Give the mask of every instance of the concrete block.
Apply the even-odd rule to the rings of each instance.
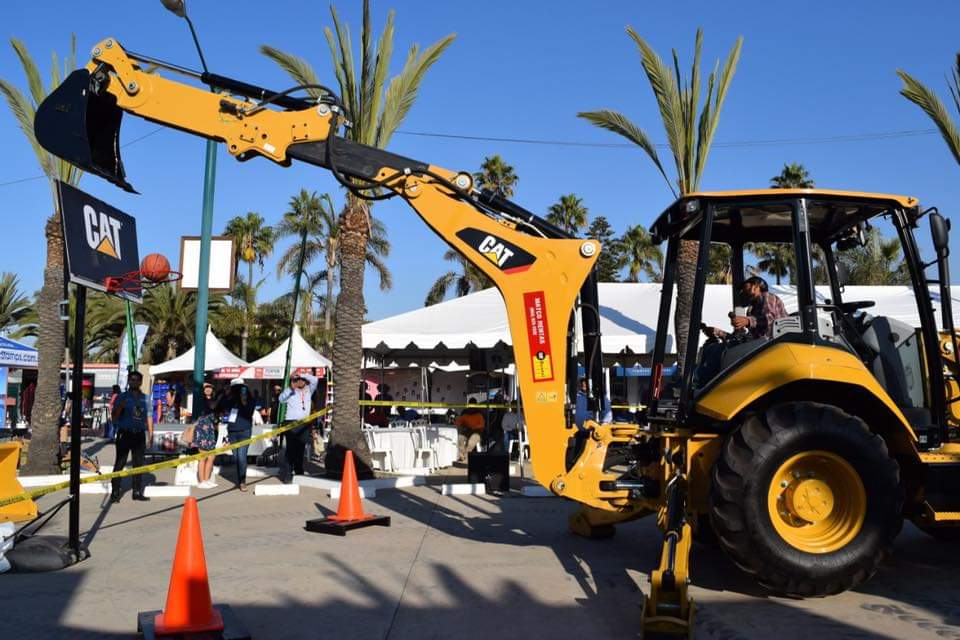
[[[441,488],[442,495],[486,495],[485,483],[458,483],[456,484],[443,484]]]
[[[376,496],[376,489],[372,487],[365,487],[361,485],[359,488],[360,498],[371,498]],[[338,485],[328,489],[330,499],[335,500],[339,500],[341,496],[341,487]]]
[[[259,496],[278,496],[299,495],[300,491],[300,485],[294,484],[266,484],[261,482],[254,485],[254,495]]]
[[[187,486],[165,485],[148,485],[144,490],[144,495],[148,497],[168,498],[184,498],[191,496],[191,487]]]
[[[247,478],[257,478],[275,476],[279,473],[279,468],[268,468],[253,466],[248,466],[247,471]]]
[[[93,482],[80,485],[80,494],[108,494],[111,490],[110,482]]]

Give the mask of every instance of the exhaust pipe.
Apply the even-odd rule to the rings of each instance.
[[[34,131],[37,141],[44,149],[84,171],[100,176],[128,192],[137,193],[125,179],[125,173],[120,156],[119,133],[123,112],[116,104],[116,98],[104,90],[110,78],[105,76],[102,84],[99,76],[92,77],[88,69],[78,69],[70,74],[38,107],[34,121]]]

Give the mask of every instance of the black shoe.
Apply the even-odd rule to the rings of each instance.
[[[111,493],[109,501],[111,504],[119,503],[121,499],[121,494],[119,493]]]
[[[146,496],[142,493],[134,493],[133,496],[133,500],[140,501],[150,501],[150,498]]]

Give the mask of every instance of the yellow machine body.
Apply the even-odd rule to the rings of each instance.
[[[15,442],[0,443],[0,500],[20,495],[24,490],[17,478],[17,471],[19,464],[21,443]],[[34,520],[37,516],[37,505],[31,498],[0,507],[0,522],[24,522]]]

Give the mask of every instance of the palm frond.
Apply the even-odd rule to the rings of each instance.
[[[681,161],[682,141],[682,110],[680,102],[679,89],[673,76],[653,48],[629,26],[626,31],[640,49],[642,65],[656,99],[667,136],[668,144],[673,152],[679,178],[683,171],[683,165]],[[681,184],[681,191],[686,192],[686,185]]]
[[[451,271],[440,276],[434,283],[429,290],[424,302],[424,306],[431,306],[440,302],[446,297],[447,292],[457,279],[458,273]]]
[[[415,101],[419,87],[427,71],[439,58],[455,39],[455,34],[450,34],[419,52],[418,45],[412,45],[402,71],[390,81],[386,93],[383,111],[376,137],[375,146],[385,147],[396,130],[403,121]]]
[[[377,274],[379,281],[379,286],[381,291],[389,291],[392,287],[392,274],[384,261],[374,252],[368,249],[366,253],[366,263],[372,267]]]
[[[934,123],[957,162],[960,163],[960,134],[943,104],[935,93],[904,70],[896,70],[903,83],[900,93],[907,99],[921,108]]]
[[[598,110],[600,111],[583,112],[577,113],[578,117],[582,118],[599,127],[615,133],[632,142],[644,150],[654,163],[676,197],[676,192],[661,163],[655,147],[644,132],[621,113],[609,110]]]
[[[55,174],[51,156],[39,144],[36,139],[33,128],[33,122],[35,110],[27,97],[18,89],[0,78],[0,91],[3,95],[17,122],[19,127],[33,148],[41,168],[48,177]]]
[[[330,10],[336,34],[336,40],[339,51],[336,57],[331,61],[339,68],[338,79],[342,76],[344,80],[341,84],[342,97],[345,101],[349,96],[349,102],[345,102],[353,118],[353,126],[350,131],[352,139],[357,142],[363,142],[355,137],[361,135],[365,124],[362,119],[362,104],[358,104],[360,97],[357,87],[351,36],[348,24],[341,23],[335,6],[331,5]],[[332,41],[332,36],[327,28],[328,41]]]
[[[743,37],[739,36],[736,41],[727,58],[720,73],[715,96],[713,100],[713,108],[708,123],[706,135],[699,140],[699,147],[703,150],[702,154],[698,154],[701,164],[695,177],[695,182],[692,186],[693,190],[699,189],[699,183],[706,161],[719,120],[719,116],[738,63],[743,42]]]
[[[46,91],[43,84],[38,67],[28,51],[25,44],[20,40],[16,38],[11,38],[10,42],[20,62],[26,76],[30,93],[33,99],[33,105],[35,106],[40,104],[46,96]]]
[[[376,61],[373,82],[376,89],[373,93],[369,110],[371,116],[379,123],[382,118],[382,111],[384,96],[383,88],[387,86],[387,78],[393,53],[394,20],[395,12],[391,10],[388,14],[386,23],[379,39],[376,52]],[[369,132],[372,137],[376,137],[376,132]]]
[[[260,52],[278,65],[300,85],[321,84],[313,68],[307,61],[300,57],[283,51],[268,45],[261,45]],[[305,90],[313,97],[321,97],[322,91],[312,88]]]

